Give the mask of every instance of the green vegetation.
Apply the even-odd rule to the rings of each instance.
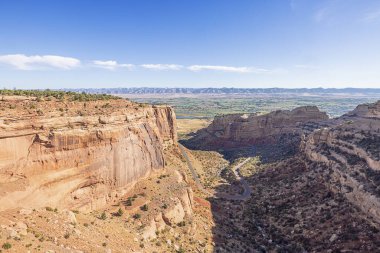
[[[148,211],[148,208],[147,204],[145,204],[139,208],[143,211]]]
[[[180,253],[185,253],[186,252],[184,248],[181,247],[175,252]]]
[[[186,222],[184,221],[182,221],[176,224],[178,225],[176,226],[180,227],[184,227],[186,224]]]
[[[124,212],[123,211],[121,208],[119,208],[116,214],[118,215],[116,216],[122,216]]]
[[[101,220],[106,220],[107,218],[107,216],[105,212],[103,212],[100,217]]]
[[[3,244],[2,247],[2,248],[6,250],[11,248],[13,246],[9,243],[7,242]]]
[[[265,113],[277,110],[294,109],[295,107],[311,105],[318,106],[320,110],[325,111],[330,115],[334,117],[339,116],[347,112],[352,110],[359,104],[374,102],[379,99],[379,94],[359,96],[341,94],[337,95],[327,95],[291,94],[233,94],[221,95],[199,94],[191,96],[181,96],[177,94],[173,95],[144,97],[132,96],[124,95],[124,97],[129,97],[136,102],[145,103],[149,103],[155,105],[162,105],[164,104],[172,106],[175,110],[178,119],[211,118],[217,115],[223,114],[240,113]]]
[[[132,206],[133,201],[132,198],[128,198],[125,203],[127,207],[128,206]]]
[[[116,96],[104,94],[88,94],[84,92],[80,93],[72,92],[60,91],[52,90],[46,89],[48,90],[16,90],[2,89],[0,92],[0,96],[17,96],[36,97],[37,102],[44,100],[50,101],[53,97],[58,100],[79,101],[94,101],[101,100],[122,99]]]
[[[141,214],[137,213],[133,215],[133,218],[136,219],[140,219],[141,218]]]

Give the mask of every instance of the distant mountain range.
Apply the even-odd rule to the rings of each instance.
[[[138,88],[89,88],[67,89],[63,89],[66,91],[71,91],[91,93],[121,94],[246,94],[265,93],[269,94],[284,93],[296,93],[303,94],[301,93],[322,94],[350,93],[361,94],[380,94],[380,88],[372,88],[374,89],[366,88],[345,88],[341,89],[331,88],[310,88],[312,89],[304,88],[289,89],[283,88],[161,88],[142,87]]]

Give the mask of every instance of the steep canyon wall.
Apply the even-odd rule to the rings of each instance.
[[[163,152],[164,148],[177,142],[174,111],[170,108],[135,104],[125,100],[96,101],[88,102],[64,102],[52,101],[38,102],[28,99],[18,99],[1,102],[3,109],[0,116],[0,210],[19,207],[33,207],[50,206],[75,208],[85,210],[91,210],[102,206],[123,193],[139,179],[165,166]]]

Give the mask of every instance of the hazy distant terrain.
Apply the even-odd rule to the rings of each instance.
[[[252,89],[242,88],[112,88],[110,89],[78,89],[72,90],[89,93],[96,93],[117,94],[123,97],[128,98],[137,102],[155,104],[166,104],[174,107],[178,118],[211,118],[217,114],[265,112],[281,109],[291,109],[299,106],[312,105],[318,106],[322,110],[327,112],[332,117],[339,116],[353,109],[359,104],[375,102],[380,99],[380,89],[358,89],[354,88],[338,89],[324,89],[320,88],[308,89],[304,88],[296,89],[268,88],[269,89],[256,88]]]
[[[218,114],[241,113],[249,113],[258,112],[262,113],[282,109],[292,109],[299,106],[312,105],[318,106],[322,110],[327,112],[332,117],[339,116],[353,109],[359,104],[374,102],[380,99],[380,93],[370,94],[328,94],[324,95],[320,94],[291,94],[286,94],[192,94],[167,94],[163,95],[153,94],[126,94],[121,95],[137,102],[156,104],[166,104],[174,107],[178,118],[207,118],[212,117]]]
[[[345,88],[341,89],[331,88],[296,88],[292,89],[280,88],[165,88],[143,87],[133,87],[131,88],[88,88],[68,89],[64,89],[70,91],[76,91],[80,92],[82,91],[90,93],[98,93],[121,94],[287,94],[307,94],[305,93],[314,94],[376,94],[374,93],[380,94],[380,88],[375,89],[373,88]]]
[[[161,104],[165,104],[174,107],[178,118],[211,118],[218,114],[241,113],[268,112],[281,109],[291,109],[299,106],[310,105],[316,105],[322,110],[327,112],[331,117],[336,117],[354,109],[356,105],[366,103],[372,103],[380,99],[380,89],[358,89],[354,88],[336,89],[328,89],[318,88],[308,89],[304,88],[296,89],[268,88],[269,89],[255,88],[250,89],[246,88],[143,88],[115,88],[93,89],[71,89],[71,91],[77,91],[89,93],[97,93],[116,94],[140,103]]]

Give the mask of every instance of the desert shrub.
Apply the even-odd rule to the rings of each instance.
[[[132,218],[137,219],[141,218],[141,214],[137,213],[132,216],[134,217]]]
[[[117,216],[122,216],[124,212],[123,211],[120,207],[117,212]]]
[[[180,253],[185,253],[186,252],[184,248],[181,247],[175,252]]]
[[[100,217],[101,220],[106,220],[107,218],[107,216],[105,212],[102,212],[101,216]]]
[[[126,203],[127,206],[132,206],[132,198],[128,198],[125,203]]]
[[[176,224],[178,225],[176,226],[183,227],[187,224],[186,223],[185,221],[182,221]]]
[[[143,211],[148,211],[148,206],[145,204],[139,208]]]
[[[80,93],[68,91],[64,91],[50,90],[49,89],[43,90],[18,90],[0,89],[0,95],[5,96],[17,96],[36,97],[36,101],[39,102],[44,100],[49,101],[54,98],[61,101],[65,100],[76,101],[93,101],[102,100],[121,99],[120,97],[104,94],[88,94],[84,92]]]
[[[9,243],[7,242],[3,244],[2,247],[2,248],[6,250],[11,248],[13,246]]]
[[[38,115],[40,116],[44,115],[43,111],[40,109],[38,109],[37,112]]]

